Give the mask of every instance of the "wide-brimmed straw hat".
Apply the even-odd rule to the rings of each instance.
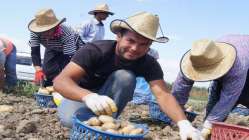
[[[110,27],[111,31],[116,34],[122,29],[127,29],[135,32],[143,36],[144,37],[157,42],[164,43],[168,42],[169,38],[164,36],[162,37],[155,37],[157,36],[157,32],[160,25],[159,22],[159,17],[156,15],[146,12],[140,12],[124,20],[120,19],[117,19],[111,22]],[[163,33],[160,27],[162,35]]]
[[[87,13],[93,15],[96,13],[102,12],[106,13],[110,15],[114,15],[114,13],[109,11],[109,8],[107,4],[100,4],[96,6],[95,9],[92,10]]]
[[[28,25],[28,29],[33,32],[44,32],[49,30],[55,27],[60,24],[66,20],[66,18],[64,18],[60,20],[57,19],[52,9],[44,9],[40,10],[36,13],[35,18],[36,19],[31,20],[31,21]]]
[[[221,77],[227,73],[230,70],[234,63],[236,58],[236,50],[232,45],[225,43],[220,43],[205,39],[202,39],[197,41],[193,43],[191,50],[187,51],[182,58],[180,65],[181,70],[186,77],[192,80],[197,81],[208,81],[217,79]]]

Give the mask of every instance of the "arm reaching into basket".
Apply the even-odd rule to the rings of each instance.
[[[166,85],[166,83],[162,80],[156,80],[149,83],[151,88],[162,111],[168,115],[174,122],[176,122],[179,128],[180,132],[180,136],[182,140],[186,140],[189,138],[193,139],[194,140],[202,140],[202,137],[200,131],[193,127],[191,123],[187,120],[182,109],[179,105],[176,100],[172,94],[170,94],[169,90]]]

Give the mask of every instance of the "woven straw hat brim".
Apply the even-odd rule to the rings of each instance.
[[[161,43],[166,43],[167,41],[162,40],[149,35],[144,33],[144,32],[136,30],[135,28],[132,28],[132,26],[124,20],[118,19],[114,20],[113,20],[110,25],[110,28],[113,33],[116,34],[122,29],[125,28],[123,29],[127,29],[133,31],[134,31],[139,34],[151,40]]]
[[[88,14],[93,15],[96,13],[98,13],[102,12],[106,13],[110,15],[114,15],[114,13],[109,11],[99,10],[91,10],[93,11],[89,11]]]
[[[230,70],[234,63],[236,58],[236,49],[231,45],[224,43],[215,43],[220,49],[222,52],[224,56],[224,57],[221,61],[217,63],[212,65],[199,68],[194,68],[190,60],[190,50],[185,53],[181,60],[180,64],[180,68],[183,74],[188,78],[194,81],[209,81],[217,79],[221,77],[227,73]]]
[[[64,18],[58,21],[53,24],[45,26],[37,26],[36,21],[35,19],[31,20],[31,21],[28,26],[28,28],[30,31],[38,33],[47,31],[55,27],[65,21],[66,21],[66,18]]]

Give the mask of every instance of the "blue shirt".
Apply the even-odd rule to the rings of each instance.
[[[103,23],[98,21],[94,18],[90,20],[83,23],[76,29],[79,34],[81,37],[81,38],[85,43],[90,42],[97,40],[103,40],[104,38],[105,31]]]
[[[238,99],[241,94],[245,84],[247,75],[247,72],[249,68],[249,35],[226,35],[215,41],[217,42],[221,42],[230,44],[234,46],[237,52],[236,58],[233,67],[222,77],[213,81],[219,81],[222,85],[222,87],[219,100],[215,105],[207,117],[207,120],[212,121],[220,121],[224,120],[231,110],[236,103]],[[179,73],[175,82],[174,83],[172,91],[173,94],[181,105],[183,105],[187,102],[189,94],[190,91],[194,83],[195,82],[188,79],[181,73]]]

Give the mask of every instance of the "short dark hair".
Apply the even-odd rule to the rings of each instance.
[[[129,30],[125,28],[121,28],[119,31],[119,32],[121,35],[122,36],[126,34]]]

